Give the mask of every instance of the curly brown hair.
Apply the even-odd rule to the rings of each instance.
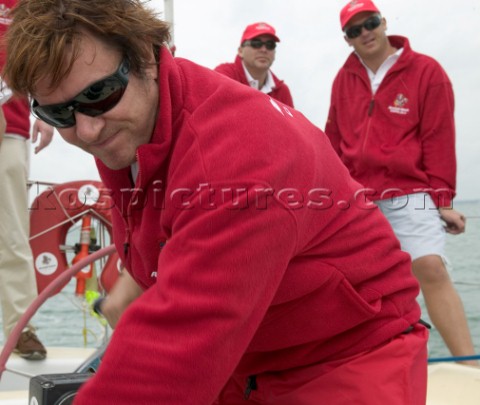
[[[6,50],[7,55],[3,75],[12,90],[18,94],[34,94],[39,80],[47,76],[51,79],[51,89],[68,75],[79,53],[82,31],[86,30],[111,46],[119,50],[128,61],[132,72],[142,75],[150,62],[152,49],[156,51],[170,40],[169,24],[159,19],[157,13],[145,6],[146,1],[138,0],[20,0],[12,12],[12,22],[5,36]],[[72,56],[66,61],[67,54]]]

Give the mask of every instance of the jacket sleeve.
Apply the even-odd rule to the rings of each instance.
[[[325,133],[329,139],[334,149],[339,156],[341,156],[341,150],[340,146],[341,140],[341,136],[339,128],[337,123],[337,119],[335,101],[336,89],[337,85],[336,84],[337,80],[335,79],[332,87],[331,100],[326,124],[325,129]]]
[[[428,81],[428,86],[425,92],[425,97],[421,104],[421,118],[419,132],[421,139],[423,159],[422,163],[429,180],[430,193],[437,207],[451,207],[451,201],[455,195],[456,177],[455,127],[454,118],[454,97],[451,83],[446,74],[439,65],[435,64],[434,69]]]
[[[292,214],[277,203],[262,210],[247,202],[253,200],[254,189],[265,185],[250,184],[247,194],[241,196],[237,202],[242,209],[220,206],[215,209],[196,208],[181,210],[173,221],[172,237],[159,255],[157,282],[129,307],[119,322],[98,372],[79,392],[74,404],[97,404],[180,404],[199,405],[212,404],[235,369],[250,343],[274,296],[297,244],[296,223]]]

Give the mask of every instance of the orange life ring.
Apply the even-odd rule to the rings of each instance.
[[[66,245],[68,230],[86,214],[90,215],[101,223],[112,241],[112,227],[111,214],[112,200],[103,184],[98,181],[85,180],[69,182],[51,186],[36,197],[31,205],[30,222],[30,243],[33,254],[37,286],[39,294],[57,276],[70,267],[67,258],[66,251],[61,247]],[[121,260],[116,252],[109,257],[104,266],[99,277],[99,287],[108,292],[115,282],[121,269]],[[59,293],[67,283],[58,287],[55,293]]]

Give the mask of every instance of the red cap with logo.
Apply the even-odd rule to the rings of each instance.
[[[244,41],[249,40],[261,35],[269,35],[273,37],[276,42],[280,42],[280,39],[276,35],[275,29],[270,25],[264,22],[258,22],[247,26],[243,33],[241,40],[241,45]]]
[[[352,17],[359,13],[367,11],[372,12],[380,13],[378,9],[372,1],[366,0],[352,0],[341,10],[340,17],[341,26],[343,30]]]

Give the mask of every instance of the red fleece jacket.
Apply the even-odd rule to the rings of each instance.
[[[237,55],[234,63],[227,63],[221,64],[214,69],[215,71],[233,79],[239,82],[248,86],[249,85],[243,66],[241,58]],[[268,94],[272,97],[281,102],[291,107],[294,107],[292,97],[288,86],[275,75],[271,71],[275,85],[274,89]]]
[[[411,274],[409,256],[403,252],[382,214],[370,205],[355,200],[354,192],[360,186],[351,179],[330,145],[326,136],[300,113],[275,102],[268,96],[185,60],[172,58],[166,49],[161,50],[158,82],[160,99],[156,126],[150,143],[140,146],[137,151],[139,171],[134,190],[129,168],[113,171],[97,161],[103,182],[111,190],[115,206],[113,214],[116,245],[129,271],[146,291],[123,313],[98,372],[80,391],[74,404],[148,404],[211,405],[233,373],[244,376],[270,371],[290,369],[326,360],[341,359],[373,348],[397,335],[419,319],[420,311],[415,299],[419,291],[417,282]]]
[[[456,160],[455,151],[454,99],[451,83],[445,72],[435,60],[412,50],[406,37],[390,36],[389,40],[394,47],[404,49],[399,59],[387,73],[375,95],[372,94],[370,82],[366,71],[356,54],[352,53],[335,78],[332,90],[330,111],[325,131],[335,149],[349,170],[353,178],[369,189],[368,196],[375,200],[424,191],[429,192],[437,206],[449,207],[455,194]]]
[[[30,112],[27,99],[12,98],[7,103],[2,106],[7,124],[6,133],[14,134],[23,136],[28,139],[30,135]],[[17,0],[0,0],[0,38],[3,36],[11,21],[9,14],[12,8],[16,6]],[[5,54],[0,51],[0,70],[3,68],[5,60]]]

